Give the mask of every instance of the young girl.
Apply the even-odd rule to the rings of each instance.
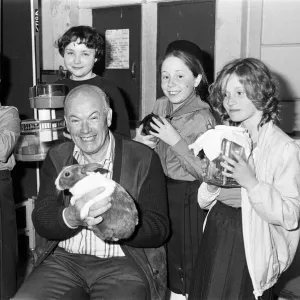
[[[193,142],[208,129],[215,127],[215,120],[208,105],[200,95],[207,90],[207,80],[201,62],[197,57],[200,50],[198,46],[190,42],[177,41],[168,51],[163,60],[161,67],[161,87],[165,96],[157,100],[153,112],[161,117],[161,121],[153,118],[151,135],[145,136],[140,135],[141,127],[137,130],[136,140],[144,143],[155,149],[159,156],[167,178],[169,211],[171,222],[172,233],[167,246],[168,272],[168,286],[173,293],[170,299],[175,299],[176,294],[186,295],[189,287],[192,270],[201,238],[204,215],[197,203],[197,190],[202,179],[200,175],[201,165],[200,160],[194,156],[188,145]]]
[[[204,209],[210,209],[208,215],[200,249],[198,254],[189,295],[189,300],[222,300],[233,299],[237,300],[258,299],[272,299],[273,289],[281,273],[287,269],[293,260],[299,239],[300,193],[300,150],[296,142],[275,125],[279,112],[278,108],[277,89],[275,82],[269,70],[260,60],[252,58],[234,60],[226,65],[221,71],[212,87],[210,97],[213,105],[221,114],[223,121],[228,121],[232,125],[238,125],[247,129],[253,143],[253,151],[248,161],[244,161],[241,157],[233,152],[235,160],[223,156],[224,162],[220,164],[226,169],[222,174],[237,181],[242,188],[220,188],[202,182],[198,192],[198,203]]]
[[[104,47],[104,41],[101,35],[93,28],[89,26],[75,26],[66,31],[57,41],[57,45],[59,52],[64,59],[64,63],[66,68],[71,74],[70,78],[62,79],[56,83],[65,84],[71,90],[79,85],[88,84],[94,85],[100,88],[108,95],[113,113],[113,120],[110,129],[114,132],[130,138],[129,119],[124,99],[119,89],[114,83],[107,79],[99,76],[93,73],[94,64],[98,62],[103,57]]]

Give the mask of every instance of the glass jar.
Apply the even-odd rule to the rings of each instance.
[[[222,172],[227,170],[219,164],[223,161],[222,154],[234,160],[235,159],[232,154],[232,150],[244,159],[246,159],[245,154],[244,148],[236,143],[228,140],[224,138],[221,144],[221,152],[218,157],[211,161],[207,159],[208,163],[205,175],[203,178],[203,181],[209,184],[215,185],[221,187],[233,188],[234,187],[241,187],[233,178],[223,175]]]

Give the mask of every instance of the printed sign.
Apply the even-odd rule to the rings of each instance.
[[[39,32],[39,13],[38,9],[35,9],[35,14],[34,18],[35,22],[35,32]]]
[[[106,50],[105,57],[105,69],[129,69],[129,29],[118,29],[116,30],[106,30],[105,35]]]

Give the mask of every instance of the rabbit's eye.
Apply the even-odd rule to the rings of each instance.
[[[68,173],[67,171],[65,174],[65,177],[69,177],[70,175],[69,171]]]

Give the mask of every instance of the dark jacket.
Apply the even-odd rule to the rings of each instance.
[[[131,258],[149,285],[150,291],[148,299],[155,300],[165,299],[166,283],[166,266],[165,253],[163,245],[169,234],[169,222],[167,209],[165,180],[162,168],[157,154],[145,145],[115,136],[115,154],[113,170],[113,179],[124,187],[136,202],[139,213],[139,225],[131,238],[120,242],[122,249],[127,257]],[[64,166],[77,163],[73,157],[74,144],[71,140],[50,148],[41,170],[40,190],[32,216],[33,223],[38,234],[49,240],[54,240],[52,247],[56,246],[60,240],[69,238],[79,232],[82,228],[71,229],[63,222],[62,211],[68,204],[68,198],[64,196],[62,192],[58,194],[54,182],[58,174]]]

